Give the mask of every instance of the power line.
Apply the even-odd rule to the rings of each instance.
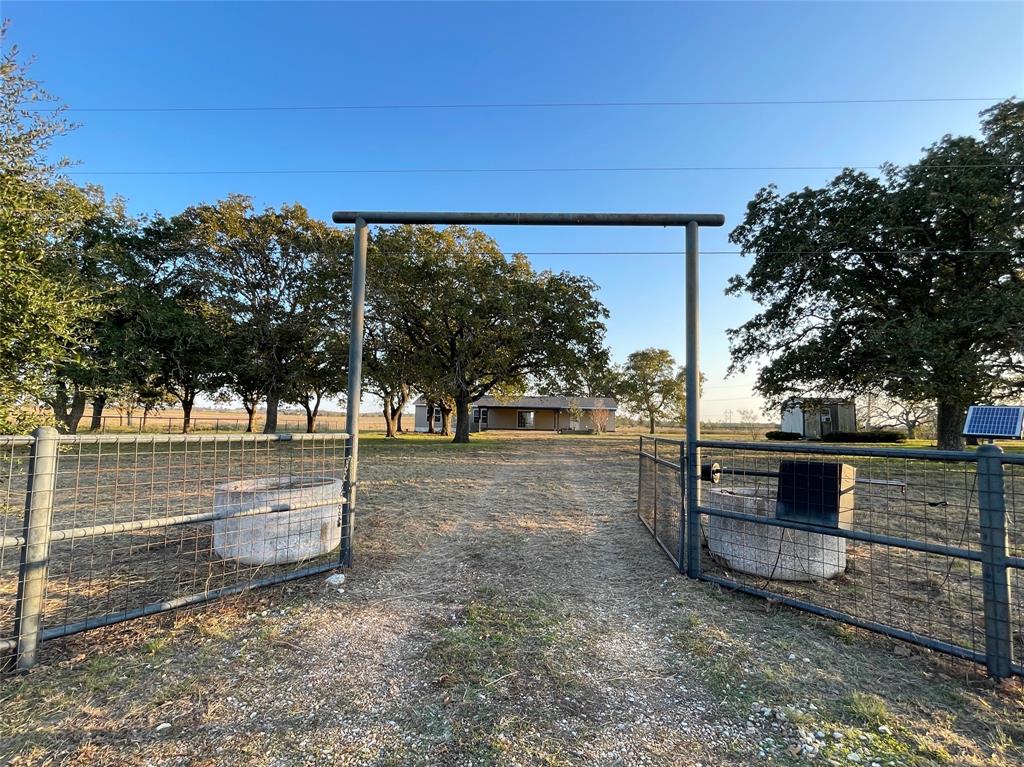
[[[42,112],[117,113],[228,112],[280,112],[420,110],[535,109],[582,108],[650,108],[716,106],[775,106],[844,105],[986,102],[998,102],[1008,97],[913,97],[909,98],[810,99],[724,100],[592,101],[468,103],[426,103],[305,105],[272,106],[266,105],[232,106],[161,106],[139,107],[70,107],[30,108],[26,111]]]
[[[1024,252],[1018,249],[938,249],[932,248],[863,250],[851,247],[848,252],[852,255],[921,254],[933,254],[950,255],[954,250],[956,254],[1011,254]],[[506,255],[517,253],[530,256],[553,255],[685,255],[685,251],[677,250],[648,250],[644,251],[632,250],[608,251],[523,251],[511,250],[504,253]],[[701,255],[732,255],[745,256],[768,255],[828,255],[838,253],[843,249],[831,250],[770,250],[762,252],[734,250],[700,250]]]
[[[884,170],[884,165],[807,165],[803,166],[646,166],[624,167],[545,167],[523,168],[436,168],[354,169],[275,169],[253,170],[88,170],[64,171],[68,175],[153,176],[246,175],[331,175],[354,174],[467,174],[562,173],[676,172],[767,171],[840,171],[848,169],[855,170]],[[982,164],[957,164],[929,165],[928,170],[953,170],[999,168],[1024,168],[1023,163],[986,163]]]

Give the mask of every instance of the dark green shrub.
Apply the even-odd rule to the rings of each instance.
[[[791,441],[800,440],[803,436],[799,434],[800,433],[776,430],[765,432],[765,437],[770,440],[787,441]]]
[[[889,430],[874,430],[870,431],[850,432],[834,432],[823,437],[821,441],[834,442],[857,443],[882,443],[903,442],[907,439],[905,433]]]

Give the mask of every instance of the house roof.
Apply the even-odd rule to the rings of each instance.
[[[849,398],[826,398],[804,397],[791,397],[782,403],[782,410],[799,407],[803,404],[805,400],[810,400],[813,404],[824,405],[855,405],[854,400]]]
[[[491,396],[484,396],[472,405],[487,407],[502,407],[522,409],[557,409],[564,410],[569,408],[571,403],[583,410],[617,410],[617,401],[613,398],[588,397],[546,396],[529,396],[504,400]],[[425,404],[425,397],[420,396],[413,405],[420,405]]]

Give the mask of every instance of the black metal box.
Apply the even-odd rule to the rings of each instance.
[[[842,463],[810,461],[785,460],[780,462],[776,510],[776,519],[850,529],[853,523],[854,489],[856,478],[856,467]]]

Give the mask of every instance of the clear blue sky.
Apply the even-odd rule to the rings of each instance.
[[[4,0],[0,13],[13,21],[9,39],[38,60],[32,72],[75,108],[310,106],[400,104],[1007,97],[1024,91],[1024,5],[1007,3],[705,4],[149,3],[32,3]],[[895,104],[320,111],[80,112],[81,129],[59,143],[61,152],[82,162],[75,179],[101,183],[139,212],[175,213],[186,205],[241,191],[270,206],[297,200],[326,220],[333,209],[405,209],[723,212],[727,228],[703,231],[703,249],[734,251],[726,236],[759,186],[775,181],[785,191],[825,181],[834,171],[796,170],[645,172],[208,175],[103,175],[102,171],[221,171],[357,169],[871,165],[909,161],[943,133],[975,133],[981,102]],[[601,286],[601,297],[611,311],[608,336],[617,360],[644,346],[664,346],[683,360],[681,256],[536,255],[535,266],[587,273]],[[707,254],[702,263],[704,414],[709,419],[750,405],[749,376],[723,380],[728,361],[725,330],[752,315],[753,304],[722,295],[728,277],[747,266],[739,256]],[[528,251],[679,250],[683,235],[673,230],[493,229],[504,249]]]

